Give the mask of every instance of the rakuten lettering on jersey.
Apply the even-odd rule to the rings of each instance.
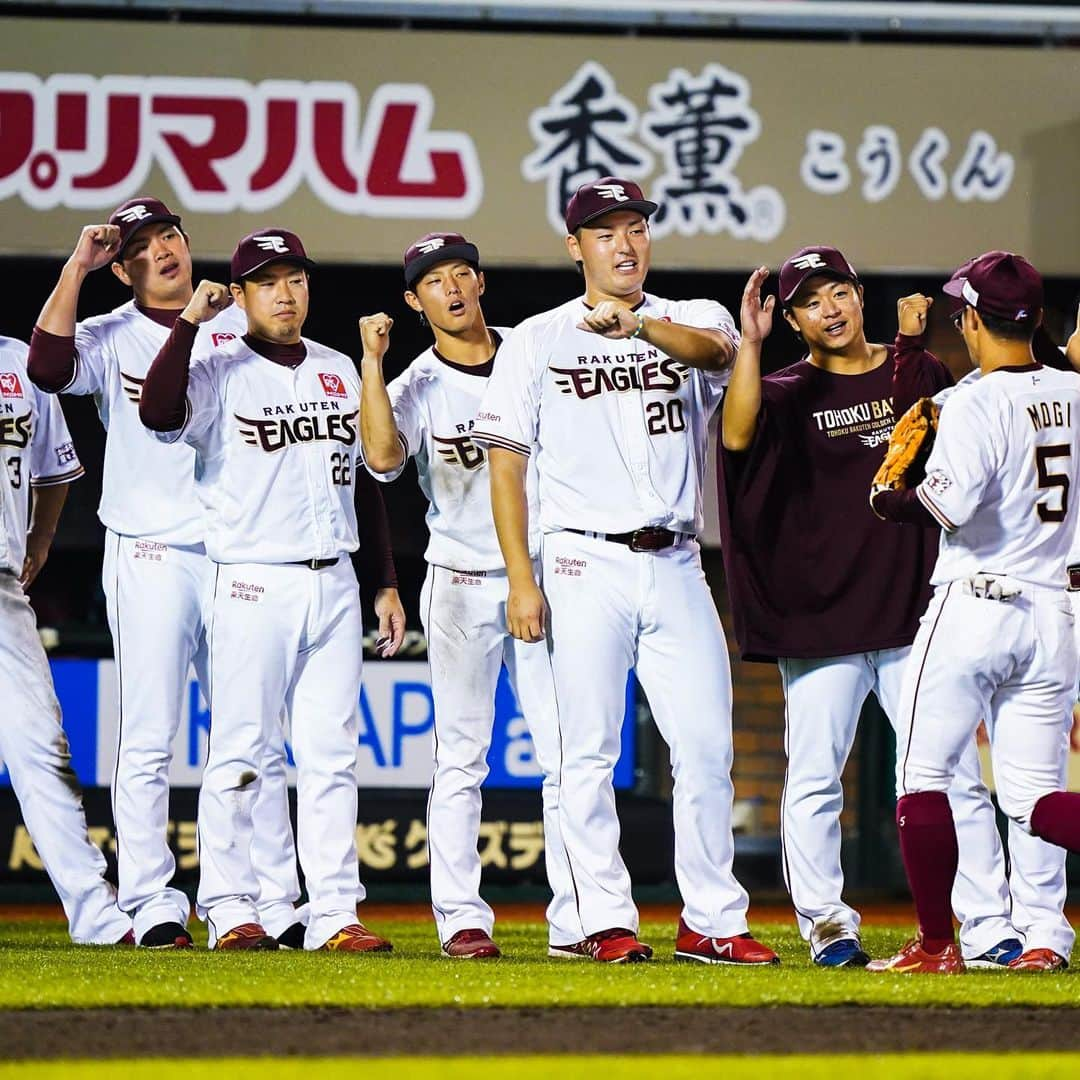
[[[57,74],[44,81],[28,73],[2,73],[0,83],[0,199],[17,195],[33,209],[111,207],[143,186],[154,167],[159,168],[186,208],[203,212],[264,211],[281,204],[305,183],[326,206],[353,215],[468,217],[480,204],[483,182],[475,146],[467,133],[431,131],[427,125],[436,108],[430,89],[420,84],[389,84],[375,88],[362,115],[356,88],[348,83],[269,80],[256,85],[235,79]]]

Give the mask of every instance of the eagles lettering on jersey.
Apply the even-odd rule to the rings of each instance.
[[[268,453],[274,453],[296,444],[323,441],[331,441],[350,446],[356,442],[358,409],[348,413],[306,414],[305,403],[300,403],[301,414],[294,419],[279,417],[268,419],[255,419],[233,414],[238,423],[241,436],[248,445],[257,446]],[[311,403],[315,405],[329,405],[333,408],[338,408],[337,402],[329,403]],[[282,407],[292,413],[294,406],[289,405]]]
[[[678,361],[665,357],[613,368],[597,367],[562,368],[550,367],[550,371],[557,376],[555,384],[563,394],[575,394],[580,400],[586,400],[607,392],[622,393],[633,391],[677,393],[689,377],[689,368]],[[614,358],[619,360],[634,361],[641,359],[643,354],[630,354],[624,358]],[[596,358],[579,357],[579,363],[588,364],[596,363]],[[664,355],[652,349],[647,356],[658,357]]]
[[[483,450],[472,441],[471,437],[467,435],[448,438],[432,435],[433,442],[439,444],[436,448],[438,453],[442,460],[451,465],[461,466],[467,470],[473,470],[482,466],[486,460],[486,456]]]
[[[30,412],[17,416],[0,415],[0,446],[18,449],[24,449],[29,445],[32,435],[32,420]]]

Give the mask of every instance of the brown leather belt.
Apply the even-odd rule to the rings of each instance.
[[[1067,591],[1080,591],[1080,564],[1074,564],[1067,567],[1068,582]]]
[[[302,560],[290,563],[290,565],[300,565],[312,570],[317,570],[329,567],[334,565],[339,561],[339,557],[328,559],[316,559]]]
[[[660,527],[645,527],[633,531],[615,534],[568,528],[566,531],[627,546],[634,552],[659,551],[672,546],[684,539],[692,539],[694,534],[677,533],[669,529]]]

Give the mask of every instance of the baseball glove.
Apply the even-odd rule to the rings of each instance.
[[[940,409],[930,398],[925,397],[918,400],[896,423],[891,434],[887,453],[873,480],[872,491],[905,489],[918,483],[930,451],[937,428]]]

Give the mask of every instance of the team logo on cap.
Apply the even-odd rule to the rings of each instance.
[[[791,264],[795,269],[802,270],[813,269],[826,266],[827,264],[820,254],[815,252],[804,255],[797,258],[793,259]]]
[[[13,372],[4,372],[0,374],[0,396],[7,398],[23,397],[23,392],[20,381],[17,374]]]
[[[151,213],[144,204],[137,204],[122,211],[117,215],[122,222],[131,223],[151,217]]]
[[[342,379],[337,374],[329,373],[320,373],[319,378],[325,393],[327,397],[345,398],[347,394]]]
[[[266,235],[254,237],[254,243],[262,250],[281,254],[285,254],[289,253],[289,249],[284,237],[277,235]]]
[[[596,186],[595,191],[600,197],[617,201],[629,201],[629,197],[625,192],[623,185],[617,184],[604,184]]]
[[[418,251],[423,254],[429,254],[445,246],[446,241],[442,238],[434,238],[421,242],[416,245]]]

